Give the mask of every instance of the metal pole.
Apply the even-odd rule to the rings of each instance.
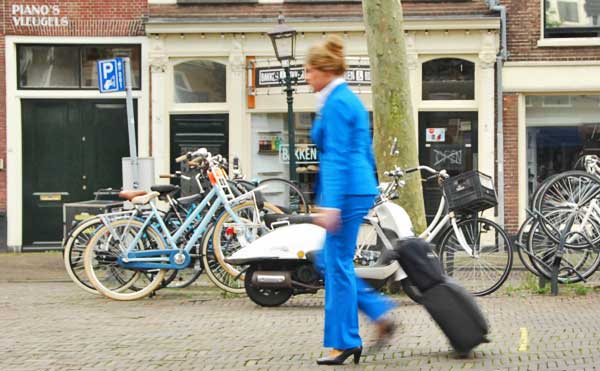
[[[287,98],[288,112],[288,140],[289,144],[288,148],[289,156],[289,174],[291,182],[296,182],[296,170],[295,147],[295,126],[293,110],[293,91],[292,84],[291,73],[289,65],[284,67],[285,73],[286,94]]]
[[[137,189],[139,186],[139,173],[137,157],[136,137],[135,126],[135,121],[133,105],[132,87],[131,66],[130,59],[126,57],[123,61],[125,65],[126,95],[126,104],[127,112],[128,130],[130,153],[133,176],[133,187]]]

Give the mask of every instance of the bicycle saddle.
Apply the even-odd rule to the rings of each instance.
[[[148,192],[141,190],[124,190],[120,192],[119,193],[119,198],[126,199],[126,200],[131,201],[136,197],[145,195]]]
[[[169,184],[167,185],[155,185],[151,186],[151,190],[160,193],[161,195],[164,194],[170,193],[179,189],[179,186]]]
[[[157,198],[160,194],[157,192],[151,192],[133,198],[131,201],[133,204],[142,205],[149,203],[152,199]]]
[[[177,201],[178,202],[182,205],[188,205],[201,200],[205,196],[201,194],[194,194],[194,195],[178,198]]]

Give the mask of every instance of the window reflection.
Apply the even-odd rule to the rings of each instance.
[[[52,46],[29,46],[20,48],[19,57],[19,87],[34,88],[75,88],[79,87],[78,71],[79,59],[78,53],[73,53],[72,47]]]
[[[474,99],[474,63],[465,60],[452,58],[446,58],[444,59],[437,59],[424,63],[422,69],[422,100],[470,100]]]
[[[191,61],[177,64],[174,69],[175,93],[175,103],[199,103],[226,102],[226,66],[220,63],[209,61]]]
[[[82,54],[82,60],[81,79],[83,87],[98,87],[97,68],[97,60],[111,59],[118,57],[129,57],[131,62],[132,79],[133,89],[140,89],[140,75],[141,69],[140,65],[141,61],[141,51],[139,47],[135,46],[92,46],[90,47],[83,47]]]
[[[93,89],[98,87],[97,67],[96,60],[109,59],[117,57],[129,57],[131,61],[132,79],[133,89],[139,89],[141,85],[141,47],[137,45],[62,45],[58,46],[48,45],[18,45],[18,66],[19,76],[18,84],[19,88],[48,89]]]

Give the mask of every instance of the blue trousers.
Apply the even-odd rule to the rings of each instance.
[[[342,221],[340,229],[333,233],[327,233],[324,248],[317,256],[315,263],[318,270],[324,275],[325,285],[325,308],[324,347],[342,350],[357,347],[363,345],[359,333],[358,308],[374,322],[390,310],[395,307],[394,303],[386,297],[373,289],[361,279],[355,276],[353,261],[360,224],[372,205],[374,200],[373,196],[347,196],[341,214]]]

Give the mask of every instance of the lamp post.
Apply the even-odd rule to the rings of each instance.
[[[293,80],[290,69],[291,61],[295,59],[296,34],[296,30],[285,24],[284,16],[280,13],[278,17],[278,25],[268,34],[272,42],[276,57],[284,69],[285,77],[281,80],[285,87],[284,91],[286,92],[288,111],[288,137],[289,175],[292,182],[296,181],[295,137],[295,130],[293,108],[293,94],[294,90],[292,87]]]

